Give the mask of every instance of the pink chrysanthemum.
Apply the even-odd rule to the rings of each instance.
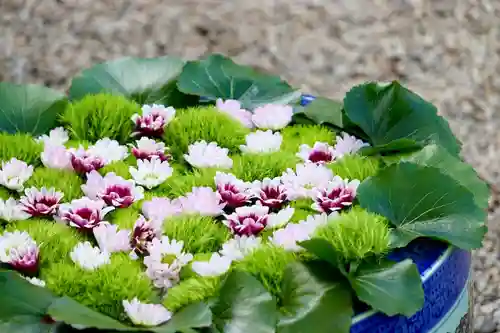
[[[135,124],[135,129],[132,135],[135,136],[160,137],[163,135],[165,126],[172,120],[175,115],[176,111],[173,107],[166,107],[163,105],[154,104],[152,105],[143,105],[142,110],[142,115],[137,114],[133,115],[131,119]]]
[[[134,227],[131,234],[130,241],[130,247],[132,250],[131,257],[135,259],[140,255],[149,255],[148,248],[153,240],[153,239],[161,237],[161,229],[156,225],[154,221],[148,221],[141,215],[135,223]]]
[[[266,228],[272,228],[279,227],[286,224],[290,220],[294,213],[294,208],[287,208],[282,210],[277,213],[269,213],[269,207],[258,205],[253,205],[255,206],[237,208],[234,213],[225,216],[226,220],[222,222],[236,235],[243,236],[254,236],[259,234]]]
[[[193,187],[192,192],[188,193],[185,197],[178,198],[180,203],[182,207],[183,213],[192,214],[198,214],[206,216],[218,216],[223,214],[223,209],[225,206],[225,204],[221,203],[221,197],[218,193],[214,191],[209,187]]]
[[[270,209],[277,210],[281,209],[288,201],[288,196],[286,188],[281,182],[281,178],[268,179],[270,178],[266,178],[262,181],[256,181],[252,184],[252,188],[251,190],[261,205],[269,207]]]
[[[225,207],[234,209],[245,205],[251,200],[251,195],[248,191],[249,185],[234,176],[234,175],[221,172],[217,172],[215,178],[216,187],[219,194],[221,198],[221,203],[225,204]]]
[[[159,221],[163,221],[169,217],[178,215],[182,213],[182,209],[181,202],[177,199],[172,200],[165,198],[154,197],[149,201],[144,202],[142,206],[142,211],[145,217],[149,219]]]
[[[94,155],[90,153],[81,146],[77,149],[69,149],[70,156],[70,160],[72,168],[79,174],[84,175],[92,171],[100,170],[104,165],[104,161],[101,157]]]
[[[39,257],[39,248],[34,240],[30,237],[29,233],[17,231],[11,232],[6,232],[0,236],[0,262],[8,264],[17,270],[25,274],[31,275],[36,273],[38,271]]]
[[[349,182],[349,180],[345,180],[338,176],[335,176],[331,182],[329,182],[326,188],[318,189],[314,204],[311,206],[315,210],[329,214],[333,212],[341,210],[347,207],[351,206],[356,196],[357,187],[359,186],[360,182],[359,180],[353,180]]]
[[[357,138],[346,133],[342,133],[342,136],[336,136],[336,143],[334,148],[334,152],[335,158],[340,158],[344,156],[344,155],[353,154],[357,152],[361,149],[370,145]]]
[[[33,217],[51,216],[57,213],[60,202],[64,195],[62,192],[58,192],[53,188],[48,189],[42,186],[41,190],[34,187],[25,190],[25,195],[20,199],[20,203],[22,206],[24,211]]]
[[[254,126],[252,119],[252,113],[242,108],[241,109],[241,104],[239,101],[230,99],[228,100],[216,99],[216,108],[221,112],[225,113],[231,117],[238,121],[244,126],[248,128],[253,128]]]
[[[92,200],[84,196],[83,198],[74,200],[68,204],[60,204],[58,215],[58,220],[83,231],[89,231],[103,223],[107,223],[104,219],[106,214],[113,210],[115,207],[105,207],[106,205],[104,201],[100,200]]]
[[[319,164],[329,163],[335,160],[335,151],[333,147],[324,142],[316,142],[312,148],[306,144],[301,145],[299,153],[296,155],[306,162],[310,161],[311,162]]]
[[[139,160],[150,160],[155,157],[159,158],[162,162],[171,160],[171,155],[165,153],[166,148],[164,142],[157,142],[154,140],[143,136],[140,140],[136,141],[136,146],[132,146],[132,154]]]

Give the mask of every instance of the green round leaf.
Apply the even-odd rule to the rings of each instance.
[[[357,191],[357,197],[362,208],[386,217],[395,227],[392,231],[391,246],[396,247],[403,247],[418,236],[431,237],[450,242],[456,246],[466,249],[480,248],[485,232],[486,211],[478,207],[471,192],[457,181],[444,173],[438,168],[405,162],[388,166],[375,176],[371,177],[360,184]]]
[[[304,114],[308,118],[312,120],[317,124],[323,124],[325,123],[330,124],[338,128],[344,128],[344,116],[342,103],[337,101],[322,97],[316,98],[310,103],[304,107],[300,108],[298,114]]]
[[[220,291],[220,296],[212,309],[214,317],[213,319],[215,327],[221,332],[226,333],[270,333],[275,332],[277,317],[276,304],[274,299],[258,280],[251,275],[247,273],[239,271],[233,271],[227,278]]]
[[[147,104],[156,103],[175,106],[186,106],[192,104],[189,97],[179,92],[176,87],[176,79],[181,72],[185,62],[179,58],[171,56],[165,56],[158,58],[140,58],[128,57],[99,64],[83,71],[77,76],[72,81],[69,92],[70,100],[80,99],[89,94],[95,94],[104,92],[126,96],[134,100],[140,104]]]
[[[356,271],[355,275],[349,280],[359,299],[366,303],[376,310],[380,311],[389,316],[400,314],[407,316],[411,316],[421,309],[424,303],[424,293],[420,276],[416,265],[409,259],[396,263],[387,261],[372,263],[362,263]]]
[[[29,133],[33,135],[40,135],[55,127],[57,122],[58,115],[65,109],[67,101],[63,93],[42,86],[34,85],[19,85],[6,82],[0,82],[0,132],[14,133],[21,132]]]
[[[444,147],[451,155],[458,155],[460,151],[460,144],[453,134],[448,124],[442,117],[438,116],[436,107],[419,96],[405,88],[395,81],[388,85],[382,85],[372,82],[357,86],[348,92],[344,100],[344,110],[349,119],[361,128],[369,137],[372,146],[386,145],[397,139],[411,139],[418,143],[426,144],[432,142],[436,143]]]
[[[397,139],[386,144],[370,147],[365,147],[360,150],[360,154],[367,156],[379,155],[386,156],[396,155],[399,156],[408,154],[416,151],[422,148],[424,144],[418,143],[412,139],[403,138],[401,139]]]
[[[251,109],[261,105],[270,103],[283,104],[289,103],[299,98],[301,94],[293,89],[285,82],[278,77],[257,72],[250,67],[246,66],[238,65],[228,58],[221,55],[215,54],[203,60],[187,62],[178,80],[178,86],[179,90],[187,94],[202,96],[212,100],[219,98],[239,100],[244,108]]]
[[[282,315],[278,323],[278,333],[321,333],[325,332],[346,333],[350,333],[351,319],[354,312],[352,306],[351,294],[348,287],[327,277],[327,270],[320,266],[306,265],[296,262],[286,268],[282,289],[283,297],[282,312],[287,314]]]

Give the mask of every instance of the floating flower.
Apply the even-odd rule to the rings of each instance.
[[[93,200],[102,199],[108,205],[120,208],[125,208],[130,206],[133,202],[144,199],[143,187],[135,186],[135,182],[131,180],[126,180],[112,172],[108,173],[104,178],[97,171],[91,171],[87,176],[87,184],[82,185],[82,189],[86,196]]]
[[[73,170],[71,159],[71,154],[65,146],[61,145],[57,145],[47,142],[44,147],[44,151],[41,154],[41,160],[44,166],[48,168]]]
[[[240,145],[241,151],[245,153],[270,153],[279,151],[282,143],[282,137],[279,132],[273,133],[271,130],[263,131],[258,130],[258,131],[250,133],[246,135],[246,145]]]
[[[222,99],[216,99],[216,108],[220,111],[227,114],[233,118],[238,121],[244,126],[248,128],[253,128],[254,126],[252,120],[252,114],[251,112],[241,108],[241,103],[236,100],[231,100],[231,99],[223,101]]]
[[[253,181],[251,191],[257,199],[260,204],[268,207],[275,210],[280,209],[286,204],[288,200],[288,196],[286,188],[281,182],[280,178],[269,179],[271,178],[266,178],[262,181]]]
[[[114,162],[121,161],[128,157],[128,147],[120,145],[118,141],[108,138],[104,138],[99,140],[93,145],[88,148],[87,152],[89,155],[99,157],[105,164],[109,164]]]
[[[145,217],[149,219],[155,220],[162,221],[169,217],[178,215],[182,213],[182,209],[181,202],[177,199],[172,200],[167,198],[159,197],[155,197],[150,200],[143,203],[142,207],[142,211]]]
[[[357,188],[361,182],[358,180],[354,180],[350,181],[346,178],[345,180],[338,176],[335,176],[333,180],[324,188],[318,189],[316,198],[312,208],[320,212],[329,213],[340,210],[352,205],[356,195]]]
[[[39,287],[45,287],[46,285],[45,281],[42,280],[35,277],[24,277],[23,275],[23,278],[32,284]]]
[[[134,114],[131,119],[135,124],[135,130],[132,136],[139,136],[160,137],[164,134],[164,129],[169,122],[174,118],[176,112],[173,107],[166,107],[163,105],[154,104],[150,105],[142,105],[142,116],[138,114]]]
[[[141,215],[136,221],[133,228],[130,239],[130,247],[132,250],[131,254],[130,254],[133,259],[137,259],[138,255],[149,255],[148,248],[149,246],[154,239],[160,237],[162,233],[161,226],[156,222],[152,220],[147,220]]]
[[[62,127],[57,127],[49,132],[49,135],[42,135],[36,138],[35,141],[39,143],[43,143],[45,145],[49,144],[58,146],[62,146],[69,140],[69,136],[67,131]]]
[[[151,189],[158,186],[167,180],[173,173],[173,169],[167,161],[162,162],[158,157],[156,157],[150,160],[137,160],[137,168],[133,167],[129,167],[129,171],[133,178],[137,184],[142,185],[148,189]]]
[[[329,181],[333,179],[333,172],[325,166],[312,163],[308,163],[304,164],[298,164],[296,167],[296,171],[289,169],[281,175],[281,180],[287,190],[288,198],[291,200],[296,200],[302,198],[314,198],[316,194],[316,188],[322,188],[326,186]]]
[[[250,207],[240,207],[235,210],[235,213],[229,215],[225,215],[226,220],[222,222],[236,235],[243,236],[254,236],[258,234],[267,227],[274,228],[288,223],[294,212],[294,208],[287,208],[275,214],[269,214],[269,207],[259,205],[255,205]]]
[[[98,247],[93,247],[90,242],[86,241],[87,242],[81,242],[76,245],[70,253],[70,257],[74,263],[79,265],[82,268],[86,270],[94,270],[102,266],[110,263],[110,252],[101,251]]]
[[[179,200],[182,205],[183,213],[192,214],[198,214],[206,216],[218,216],[222,214],[225,204],[221,203],[222,199],[218,192],[214,192],[211,187],[193,187],[192,192],[188,193],[185,197],[180,197]]]
[[[147,268],[146,273],[153,282],[156,288],[166,289],[170,288],[179,282],[180,278],[179,276],[181,268],[190,262],[193,258],[192,254],[183,252],[183,242],[169,239],[167,236],[163,236],[161,239],[155,238],[148,246],[149,255],[144,258],[144,263]]]
[[[87,197],[73,200],[71,203],[60,204],[57,220],[68,224],[71,226],[84,231],[90,231],[103,223],[107,223],[104,219],[106,214],[113,210],[115,207],[105,207],[106,203],[101,200],[92,200]]]
[[[71,164],[73,169],[79,174],[84,175],[92,171],[98,170],[102,168],[105,163],[104,159],[98,156],[92,154],[86,150],[81,146],[77,149],[73,148],[69,149],[70,157]]]
[[[287,126],[292,120],[293,112],[293,107],[286,105],[272,104],[268,104],[257,108],[253,111],[252,120],[255,125],[259,128],[265,129],[278,130],[283,128]]]
[[[353,154],[360,150],[360,149],[370,145],[366,143],[359,139],[346,133],[342,133],[342,136],[336,136],[336,143],[334,148],[334,152],[335,158],[340,158],[345,155],[349,154]]]
[[[100,225],[92,229],[95,238],[101,251],[112,253],[117,252],[130,251],[130,242],[131,230],[118,230],[118,225],[108,224],[100,224]]]
[[[248,184],[237,178],[232,174],[229,174],[221,172],[216,172],[215,181],[218,192],[221,198],[221,203],[225,203],[226,207],[235,208],[240,207],[246,205],[250,201],[251,197],[250,193],[248,191],[249,184]]]
[[[20,203],[23,207],[23,210],[30,215],[34,217],[49,216],[56,214],[59,206],[60,202],[64,195],[64,193],[55,190],[55,188],[48,188],[42,187],[40,190],[34,187],[32,187],[25,190],[25,195],[20,199]]]
[[[9,189],[21,192],[24,188],[24,183],[32,176],[33,172],[33,167],[23,161],[13,158],[7,162],[2,162],[2,169],[0,169],[0,184]]]
[[[0,199],[0,220],[4,221],[9,222],[28,219],[31,215],[27,213],[23,210],[24,206],[20,204],[13,198],[8,198],[10,199],[4,200]]]
[[[252,251],[261,246],[261,238],[253,236],[240,236],[236,235],[236,236],[228,241],[222,245],[222,249],[220,252],[222,256],[229,258],[234,261],[238,261],[244,259],[244,257],[251,253]]]
[[[160,304],[151,304],[141,303],[136,297],[130,302],[124,299],[122,303],[126,313],[130,319],[135,325],[152,327],[153,326],[157,326],[170,320],[173,314]]]
[[[162,161],[169,161],[171,158],[171,156],[165,153],[166,148],[164,142],[157,142],[154,140],[143,136],[140,140],[136,141],[137,146],[132,146],[132,154],[139,160],[150,160],[154,157],[158,157]]]
[[[322,215],[308,216],[306,220],[298,223],[291,223],[282,229],[277,229],[269,239],[274,245],[280,246],[289,251],[300,251],[302,248],[296,243],[308,240],[310,239],[318,227],[326,224],[328,220],[326,214],[320,214]]]
[[[192,263],[192,270],[199,275],[205,277],[214,277],[222,275],[228,271],[231,265],[232,261],[230,257],[222,256],[217,253],[213,253],[209,261],[196,261]]]
[[[306,144],[302,144],[299,149],[299,153],[296,155],[306,162],[311,162],[320,164],[329,163],[333,161],[335,157],[335,152],[334,148],[327,143],[323,142],[316,142],[312,148]]]
[[[15,269],[27,275],[35,274],[38,270],[39,258],[39,248],[34,240],[30,237],[29,233],[17,231],[11,232],[6,232],[0,236],[0,261],[11,266]]]
[[[228,155],[229,150],[226,148],[222,148],[218,147],[217,143],[213,142],[207,144],[207,142],[203,140],[194,143],[188,147],[188,153],[190,154],[185,154],[184,157],[187,162],[193,166],[199,168],[221,168],[228,169],[232,168],[233,162],[231,158]]]

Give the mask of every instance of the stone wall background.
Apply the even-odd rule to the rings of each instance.
[[[500,104],[500,1],[494,0],[0,0],[0,80],[40,83],[59,88],[66,88],[70,78],[80,70],[94,63],[127,55],[149,57],[168,53],[193,58],[209,53],[218,52],[235,57],[237,61],[257,66],[284,77],[305,91],[340,98],[350,86],[365,80],[383,80],[398,79],[426,98],[434,101],[449,120],[454,131],[464,143],[464,155],[491,184],[500,186],[500,114],[496,109]],[[476,332],[500,332],[500,263],[497,256],[500,214],[493,199],[489,233],[482,249],[477,251],[474,270],[478,291],[476,299]]]

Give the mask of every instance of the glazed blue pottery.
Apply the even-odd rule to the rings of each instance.
[[[353,317],[351,333],[472,333],[472,316],[471,253],[448,245],[442,242],[426,239],[418,239],[402,249],[398,249],[389,255],[391,260],[400,261],[410,257],[416,264],[422,278],[425,295],[425,302],[423,308],[410,318],[401,315],[389,317],[381,313],[370,311],[358,313]],[[312,95],[303,95],[301,99],[301,105],[305,106],[315,99]]]

